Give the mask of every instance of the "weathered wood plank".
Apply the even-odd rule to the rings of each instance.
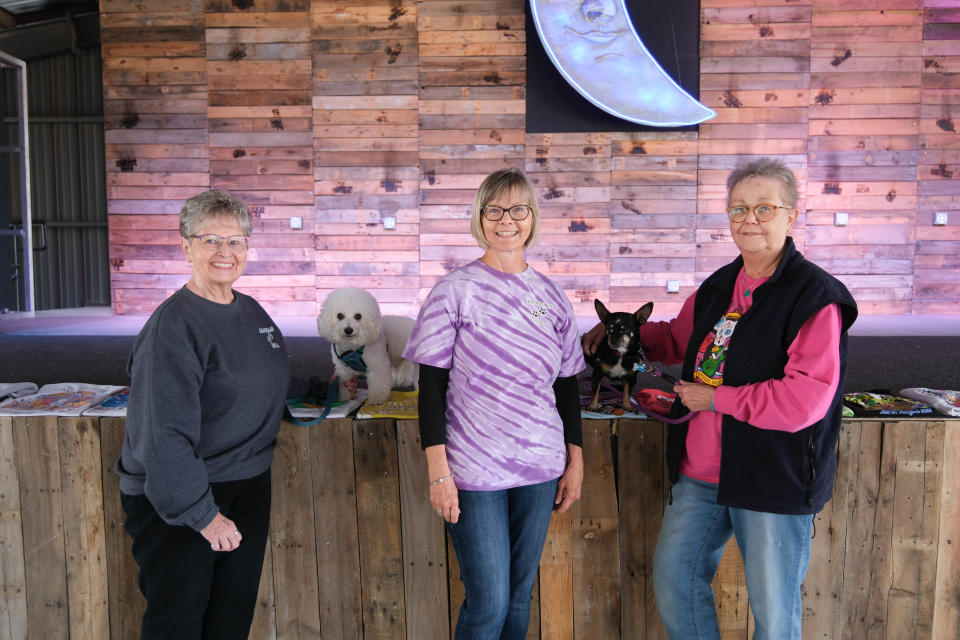
[[[22,503],[21,512],[23,532],[24,566],[26,580],[28,628],[31,634],[46,638],[64,637],[69,628],[65,541],[64,536],[63,503],[59,441],[56,416],[41,416],[25,418],[14,418],[14,443],[18,453],[18,469]]]
[[[735,538],[731,538],[726,544],[715,576],[712,582],[717,612],[718,624],[722,637],[739,638],[750,638],[749,630],[753,625],[753,619],[749,607],[743,561]]]
[[[273,584],[273,574],[272,551],[271,545],[267,544],[265,551],[265,557],[258,590],[257,600],[249,637],[266,640],[276,640],[276,621],[275,612],[276,608]]]
[[[857,464],[856,456],[851,455],[852,427],[850,422],[842,424],[839,436],[838,457],[833,497],[814,519],[814,536],[811,542],[811,557],[802,589],[803,607],[803,634],[813,638],[841,638],[841,598],[844,574],[844,551],[848,534],[848,516],[851,505],[850,499],[855,488]]]
[[[401,542],[397,443],[394,422],[390,420],[357,420],[353,425],[354,451],[357,479],[357,517],[360,546],[361,590],[363,601],[363,622],[364,638],[391,640],[405,637],[406,622],[403,581],[402,540]]]
[[[939,512],[939,506],[942,453],[942,424],[901,422],[886,425],[886,430],[896,430],[896,473],[891,530],[892,555],[890,559],[892,580],[887,597],[887,633],[892,637],[929,637],[933,614],[933,600],[922,595],[934,592],[936,569],[936,539],[938,532],[938,523],[930,523],[924,512]],[[927,474],[928,468],[937,472]]]
[[[574,640],[573,567],[572,515],[569,510],[563,514],[554,514],[551,520],[541,560],[539,574],[539,628],[541,640]]]
[[[278,437],[272,468],[272,510],[270,540],[273,570],[274,596],[278,640],[317,637],[320,633],[319,596],[316,541],[311,533],[315,523],[311,467],[312,461],[309,430],[284,424],[282,428],[282,437]]]
[[[362,631],[360,576],[360,554],[356,515],[357,501],[353,446],[353,429],[350,419],[339,419],[332,421],[324,421],[320,427],[310,429],[312,471],[313,477],[318,577],[320,593],[320,623],[324,635],[329,634],[335,637],[361,637]]]
[[[146,604],[137,584],[138,570],[132,552],[132,541],[122,526],[126,517],[122,507],[118,480],[113,470],[114,465],[120,454],[124,435],[125,418],[99,418],[104,517],[109,619],[111,640],[125,640],[139,636],[141,623]]]
[[[90,418],[61,418],[58,422],[65,550],[66,554],[68,614],[70,637],[85,640],[100,640],[109,637],[108,595],[108,578],[106,559],[99,422]]]
[[[13,417],[0,416],[0,636],[13,639],[27,638],[28,625],[26,581],[24,559],[23,530],[21,520],[20,484],[17,461],[18,452],[15,446]]]
[[[620,632],[622,638],[647,638],[651,640],[665,640],[667,635],[659,616],[653,590],[653,559],[659,533],[667,487],[665,485],[665,429],[662,423],[651,421],[622,421],[618,423],[619,504],[621,563],[621,575],[630,577],[621,581],[621,615]]]
[[[450,625],[449,634],[451,638],[455,636],[456,627],[460,610],[465,598],[465,591],[463,583],[460,577],[460,572],[455,550],[453,546],[451,538],[447,534],[447,554],[449,570],[448,569],[449,611],[449,621]]]
[[[616,639],[620,637],[620,569],[619,522],[611,446],[611,421],[585,421],[583,425],[584,477],[581,499],[571,508],[573,523],[574,615],[575,637]]]
[[[938,605],[934,608],[931,638],[948,637],[960,627],[960,601],[949,595],[956,592],[956,578],[960,573],[960,546],[957,542],[957,533],[960,529],[960,441],[955,436],[956,423],[948,423],[942,465],[943,476],[941,486],[939,527],[937,549],[937,573],[935,591],[935,600]]]
[[[396,422],[399,465],[401,528],[403,532],[403,573],[406,628],[406,638],[434,638],[441,640],[449,637],[449,602],[445,583],[447,570],[445,528],[442,520],[432,509],[429,497],[429,481],[424,455],[420,447],[419,426],[415,420],[405,420]]]

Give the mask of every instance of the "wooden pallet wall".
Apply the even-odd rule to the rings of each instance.
[[[204,45],[204,12],[201,0],[170,0],[149,11],[142,10],[141,3],[130,0],[103,0],[100,5],[103,70],[109,239],[113,309],[118,313],[147,314],[185,282],[190,272],[180,247],[177,215],[185,199],[211,186],[207,113],[208,84]]]
[[[443,523],[430,508],[428,479],[415,421],[338,419],[311,428],[283,425],[272,465],[271,531],[250,639],[401,640],[450,640],[462,597],[455,552],[447,544]],[[960,560],[956,537],[960,519],[960,423],[954,419],[876,423],[857,419],[845,422],[839,435],[837,479],[832,499],[817,516],[809,569],[803,587],[803,638],[955,639],[960,623],[960,604],[956,597]],[[16,640],[27,638],[100,640],[137,638],[144,606],[113,467],[124,438],[124,418],[15,417],[0,416],[0,638]],[[651,421],[585,421],[584,426],[584,479],[581,498],[568,512],[552,517],[532,604],[528,640],[665,640],[652,589],[653,555],[667,497],[663,424]],[[713,585],[722,639],[747,640],[753,625],[738,548],[729,541]]]
[[[488,173],[509,166],[523,166],[525,134],[524,129],[525,37],[523,4],[510,0],[470,0],[466,2],[437,1],[418,2],[418,22],[420,66],[419,143],[420,169],[419,200],[420,216],[420,297],[424,297],[439,277],[482,254],[470,232],[470,215],[475,189]]]
[[[960,203],[960,64],[960,8],[955,0],[926,0],[923,4],[923,27],[918,175],[917,196],[917,240],[914,258],[914,286],[912,309],[915,313],[953,313],[960,282],[960,228],[955,219]],[[948,227],[931,227],[931,219],[935,211],[949,212],[954,218]]]
[[[207,187],[231,188],[249,201],[257,218],[247,272],[238,284],[274,313],[314,315],[330,289],[348,284],[372,289],[386,312],[413,316],[437,278],[481,254],[468,230],[473,191],[488,172],[508,165],[522,166],[534,182],[543,216],[541,240],[527,254],[531,263],[561,284],[580,316],[592,316],[595,297],[618,309],[634,309],[652,299],[657,317],[673,315],[703,278],[736,254],[724,215],[726,174],[740,162],[764,155],[780,156],[798,174],[802,212],[793,236],[804,253],[848,284],[865,314],[955,313],[960,299],[960,79],[960,14],[952,0],[701,0],[700,99],[719,114],[692,132],[525,134],[525,0],[192,0],[101,0],[113,302],[117,313],[147,313],[189,277],[177,245],[176,216],[183,199]],[[934,211],[950,214],[947,226],[932,226]],[[833,226],[836,211],[848,214],[847,226]],[[665,292],[669,280],[679,283],[679,295]],[[303,229],[291,229],[290,218],[301,218]]]
[[[209,132],[210,188],[226,189],[242,197],[250,207],[254,225],[247,267],[237,287],[252,295],[273,312],[293,314],[305,306],[312,309],[316,299],[314,263],[312,154],[313,150],[311,68],[309,16],[310,0],[257,0],[253,2],[230,2],[226,0],[203,0],[208,88],[207,116]],[[291,230],[290,217],[301,217],[305,230]]]
[[[312,0],[310,17],[313,75],[315,243],[317,301],[322,302],[333,287],[356,286],[372,290],[386,313],[412,313],[418,306],[418,237],[419,233],[418,190],[418,4],[398,0],[346,1]],[[396,224],[393,230],[385,228],[390,219]]]
[[[725,213],[727,191],[725,178],[739,163],[764,156],[779,156],[794,172],[802,186],[805,181],[806,158],[804,151],[807,134],[808,113],[806,91],[810,81],[810,1],[758,3],[735,0],[702,0],[701,5],[701,97],[704,103],[717,111],[717,117],[700,125],[698,151],[698,213],[694,224],[696,248],[695,285],[737,255]],[[791,234],[802,252],[805,247],[805,228],[801,217]],[[803,211],[805,193],[801,187],[799,207]],[[684,294],[692,293],[694,287],[687,284]]]
[[[921,78],[922,0],[899,0],[879,6],[852,6],[841,0],[817,0],[812,14],[811,88],[807,234],[809,256],[855,289],[858,302],[863,312],[910,313],[913,290],[913,257],[916,242],[917,166],[919,143],[919,95]],[[848,212],[849,220],[847,227],[833,226],[835,212]]]

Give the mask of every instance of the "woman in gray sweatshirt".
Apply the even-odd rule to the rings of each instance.
[[[252,221],[246,204],[228,192],[211,190],[188,199],[180,212],[181,247],[192,268],[191,280],[157,308],[136,339],[129,363],[131,389],[122,454],[116,464],[127,519],[124,526],[133,539],[133,554],[140,568],[139,584],[148,603],[142,624],[142,638],[246,638],[252,621],[269,526],[270,500],[270,468],[291,374],[282,336],[272,319],[254,299],[231,289],[244,270]]]

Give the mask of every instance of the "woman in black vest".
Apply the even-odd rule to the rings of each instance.
[[[801,586],[808,566],[813,517],[832,495],[836,463],[834,452],[841,420],[841,393],[847,353],[847,331],[858,315],[855,302],[843,284],[806,259],[797,250],[789,233],[797,218],[798,185],[792,171],[778,160],[763,158],[733,170],[727,182],[730,231],[741,255],[708,277],[673,320],[642,325],[641,342],[648,359],[669,364],[683,362],[682,380],[673,387],[679,396],[674,413],[683,414],[681,403],[693,414],[689,421],[668,428],[667,460],[672,485],[654,559],[654,586],[660,613],[671,638],[720,638],[711,584],[728,538],[735,536],[744,559],[748,592],[756,623],[755,639],[801,639]],[[589,351],[604,335],[601,324],[584,338]]]

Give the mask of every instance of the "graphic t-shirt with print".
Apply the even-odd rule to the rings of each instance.
[[[727,312],[720,317],[698,348],[693,376],[696,381],[718,387],[722,385],[725,359],[730,340],[740,319],[749,308],[752,301],[751,296],[745,294],[745,290],[753,290],[768,278],[744,280],[745,274],[741,271]],[[707,482],[715,482],[719,479],[721,415],[710,412],[701,412],[690,421],[686,443],[686,454],[681,460],[679,469],[681,473]]]

